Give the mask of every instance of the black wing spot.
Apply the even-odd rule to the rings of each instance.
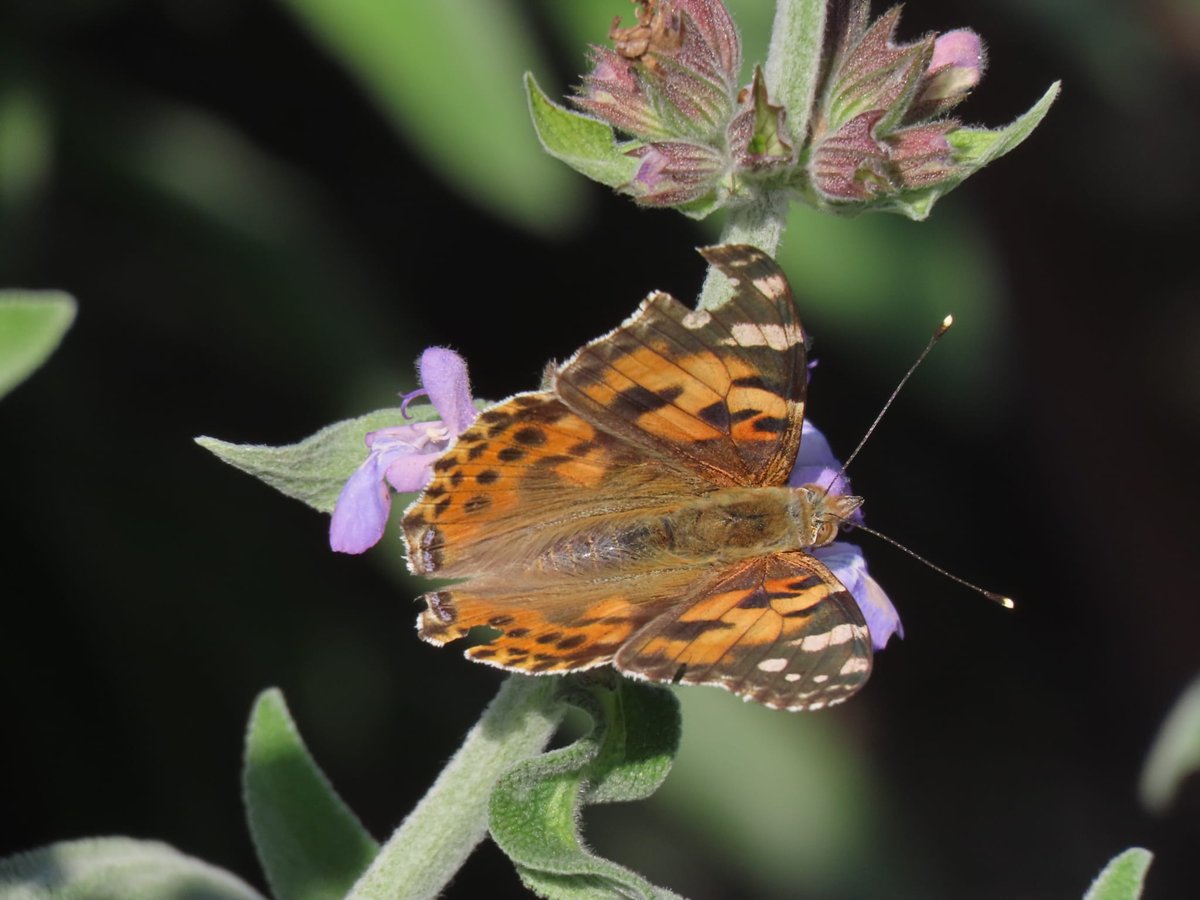
[[[753,422],[753,429],[758,432],[773,434],[778,434],[786,431],[789,424],[788,420],[784,418],[768,416],[764,415]]]
[[[584,457],[598,449],[600,445],[594,441],[581,441],[574,444],[567,449],[568,454],[575,457]]]
[[[725,401],[721,400],[713,403],[698,410],[697,414],[699,418],[719,431],[728,432],[732,421],[729,409]]]
[[[805,591],[823,584],[823,579],[817,575],[809,575],[801,579],[790,582],[787,586],[791,591],[798,592]]]
[[[518,447],[505,447],[498,452],[497,457],[501,462],[517,462],[523,459],[527,455],[527,451]]]
[[[500,473],[493,469],[488,469],[476,474],[475,479],[478,484],[483,485],[489,485],[494,483],[500,478]]]
[[[457,457],[451,454],[447,454],[438,458],[434,463],[432,467],[434,472],[441,473],[446,471],[454,467],[458,464]]]
[[[732,628],[734,624],[718,620],[711,621],[697,620],[689,620],[685,621],[675,621],[663,628],[662,635],[666,639],[674,641],[692,641],[710,631],[720,630]]]
[[[524,426],[514,433],[513,438],[517,443],[529,446],[542,446],[547,440],[545,432],[540,428],[533,426]]]
[[[751,609],[759,609],[768,607],[770,602],[770,594],[761,586],[748,594],[737,604],[738,608]]]
[[[468,460],[475,460],[480,456],[487,452],[489,446],[487,442],[481,442],[470,447],[467,452]]]
[[[555,646],[560,650],[569,650],[577,647],[586,642],[586,636],[581,634],[577,634],[570,637],[565,638],[557,642]]]
[[[684,388],[680,385],[664,388],[656,392],[639,385],[634,385],[619,392],[616,397],[614,405],[622,407],[626,412],[635,416],[655,411],[673,403],[683,392]]]
[[[548,644],[557,642],[563,638],[562,632],[556,631],[541,634],[535,639],[538,644]]]

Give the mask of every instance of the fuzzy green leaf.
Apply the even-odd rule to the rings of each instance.
[[[611,127],[597,119],[575,112],[553,102],[542,90],[531,73],[526,73],[525,79],[530,115],[538,137],[547,153],[584,175],[610,187],[621,187],[633,179],[640,164],[638,160],[626,155],[626,151],[637,144],[618,145]]]
[[[345,803],[341,800],[304,745],[279,690],[273,689],[260,693],[252,711],[246,738],[243,786],[248,821],[258,856],[276,900],[340,900],[374,859],[380,848]]]
[[[2,290],[0,294],[0,397],[8,393],[35,370],[51,355],[74,320],[77,304],[71,296],[57,291]]]
[[[60,842],[0,860],[0,900],[263,900],[261,895],[233,874],[182,853],[163,843],[119,837],[110,837]]]
[[[522,117],[521,73],[531,67],[545,72],[552,67],[542,56],[526,10],[514,0],[446,0],[398,3],[393,0],[283,0],[314,37],[361,85],[419,153],[465,195],[499,215],[542,234],[557,233],[582,209],[577,185],[540,153]]]
[[[1141,897],[1146,874],[1154,855],[1143,848],[1130,848],[1113,858],[1105,867],[1093,882],[1084,896],[1084,900],[1136,900]]]
[[[373,430],[436,418],[437,414],[432,406],[426,405],[409,410],[410,418],[406,420],[398,408],[380,410],[328,426],[298,443],[279,447],[230,443],[207,436],[196,437],[196,442],[230,465],[265,482],[288,496],[299,500],[323,513],[331,513],[344,483],[367,457],[368,451],[364,443],[364,435]]]
[[[953,177],[930,187],[893,197],[879,204],[872,204],[867,208],[899,211],[917,222],[927,218],[935,202],[960,184],[968,177],[1020,145],[1033,131],[1042,120],[1059,94],[1061,82],[1054,82],[1034,106],[1007,127],[998,129],[961,128],[948,133],[947,139],[951,146],[953,160],[960,172]]]
[[[680,719],[675,696],[663,688],[615,678],[615,687],[604,687],[597,676],[564,680],[563,699],[584,711],[593,722],[590,731],[568,747],[546,753],[512,769],[502,778],[491,796],[489,822],[494,841],[513,860],[525,884],[544,898],[611,896],[661,898],[677,896],[653,885],[631,870],[586,851],[577,828],[581,804],[626,801],[644,798],[658,788],[668,772],[680,740]]]
[[[825,29],[827,3],[823,0],[778,0],[765,70],[767,88],[776,101],[787,109],[788,142],[799,147],[807,136],[809,116],[817,88]]]
[[[1152,812],[1161,813],[1167,809],[1181,782],[1191,774],[1200,771],[1200,676],[1193,681],[1168,714],[1151,748],[1140,779],[1139,792],[1143,805]]]

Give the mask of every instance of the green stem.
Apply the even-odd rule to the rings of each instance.
[[[757,202],[731,209],[720,236],[720,243],[750,244],[773,256],[778,246],[785,226],[788,209],[788,188],[783,188],[766,189]],[[728,300],[733,292],[727,278],[714,267],[709,267],[698,303],[700,309],[715,309]]]
[[[565,708],[556,699],[558,678],[511,675],[422,800],[398,828],[348,895],[346,900],[405,900],[438,896],[486,834],[489,797],[498,779],[516,763],[540,753],[553,735]]]

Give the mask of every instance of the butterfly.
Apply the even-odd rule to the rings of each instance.
[[[549,376],[547,390],[517,394],[484,410],[432,466],[433,478],[403,516],[403,533],[411,572],[457,582],[426,593],[417,628],[422,639],[441,646],[483,626],[496,636],[465,651],[469,658],[508,670],[533,674],[570,672],[610,664],[625,675],[659,682],[716,685],[769,707],[814,710],[842,701],[862,686],[872,669],[872,643],[863,615],[851,594],[810,550],[830,543],[862,498],[829,494],[818,485],[787,486],[800,446],[807,381],[806,340],[786,278],[773,259],[752,246],[724,245],[699,251],[731,281],[733,297],[714,310],[691,310],[665,292],[655,292],[617,329],[587,344]]]

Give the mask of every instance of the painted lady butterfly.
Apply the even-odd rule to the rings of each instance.
[[[692,311],[666,293],[652,293],[622,326],[582,348],[553,374],[549,390],[519,394],[487,409],[433,465],[433,479],[404,515],[403,527],[410,567],[417,574],[461,581],[428,593],[417,625],[423,639],[440,646],[481,625],[499,633],[492,642],[469,647],[470,659],[525,673],[561,673],[610,664],[626,675],[663,682],[717,685],[769,706],[794,710],[821,708],[843,700],[863,685],[871,669],[873,646],[862,613],[850,593],[807,549],[827,545],[862,498],[829,495],[817,485],[786,486],[801,440],[807,377],[805,338],[786,279],[774,261],[754,247],[730,245],[700,251],[734,284],[734,296],[717,310]]]

